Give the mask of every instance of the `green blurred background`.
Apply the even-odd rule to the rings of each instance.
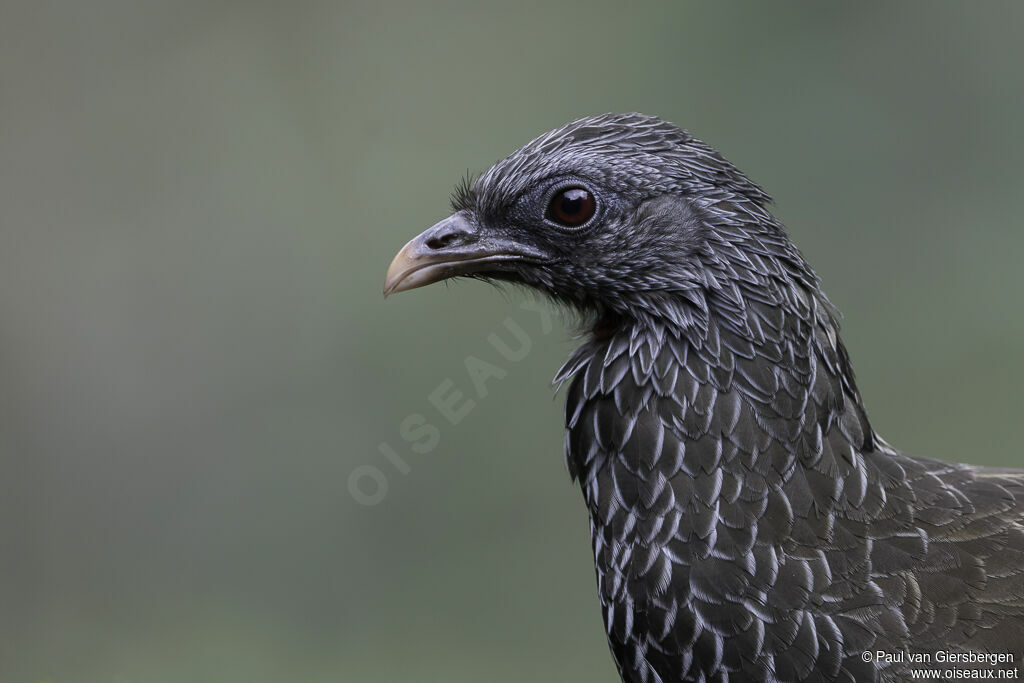
[[[1019,3],[518,3],[97,1],[4,2],[0,14],[0,682],[322,681],[616,681],[597,607],[586,515],[562,462],[561,402],[548,382],[573,343],[559,321],[546,336],[519,291],[501,294],[480,283],[457,283],[381,299],[382,275],[393,254],[412,235],[446,215],[448,192],[466,170],[479,171],[542,131],[584,114],[638,109],[674,120],[714,145],[777,198],[777,211],[846,316],[846,336],[875,425],[890,441],[911,453],[974,463],[1021,465],[1019,391],[1024,382],[1020,203],[1023,180],[1024,7]],[[507,373],[456,427],[444,421],[427,397],[444,381],[473,397],[464,364],[467,355],[496,363]],[[505,362],[486,340],[508,316],[531,335],[533,349],[518,363]],[[349,475],[359,466],[377,467],[389,486],[379,505],[359,505],[349,492]],[[427,455],[413,452],[398,431],[410,413],[438,427],[440,443]],[[410,469],[403,475],[377,449],[392,446]]]

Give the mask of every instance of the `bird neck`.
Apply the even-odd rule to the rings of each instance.
[[[738,288],[722,287],[702,293],[704,316],[689,316],[682,325],[678,315],[628,317],[611,311],[599,317],[588,340],[571,357],[556,376],[557,384],[576,374],[566,407],[569,428],[585,402],[611,398],[625,421],[633,420],[642,403],[652,399],[668,407],[662,418],[704,419],[714,404],[698,405],[701,400],[730,395],[768,440],[789,445],[787,452],[813,455],[820,447],[820,435],[839,425],[852,453],[871,449],[879,442],[869,423],[831,305],[817,290],[811,291],[794,283],[789,289],[773,288],[774,297],[743,295]],[[583,463],[569,463],[573,476],[582,475]],[[681,307],[690,307],[693,296],[681,301]],[[798,466],[799,459],[793,458],[785,466]]]

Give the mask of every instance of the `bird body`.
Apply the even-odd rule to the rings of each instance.
[[[836,311],[820,289],[819,280],[769,211],[766,194],[703,142],[658,118],[631,114],[583,118],[540,137],[495,166],[455,196],[455,214],[406,245],[390,269],[386,289],[401,290],[457,275],[525,284],[593,317],[592,333],[561,369],[555,381],[569,383],[565,409],[567,466],[581,488],[589,512],[599,596],[610,647],[622,680],[629,683],[692,681],[901,681],[936,653],[1007,653],[1018,665],[1024,655],[1024,471],[987,469],[904,456],[872,430],[839,331]],[[963,674],[993,668],[965,655],[954,667]]]
[[[828,365],[842,357],[834,348],[793,349],[794,367],[780,369],[781,353],[769,365],[748,340],[719,332],[700,343],[665,332],[632,329],[583,346],[563,373],[575,372],[566,403],[567,453],[570,471],[579,480],[590,515],[599,591],[609,642],[624,681],[834,681],[905,680],[910,662],[864,662],[862,653],[929,653],[946,650],[1022,652],[1024,537],[1020,522],[1024,483],[1020,476],[904,457],[872,434],[856,401]]]

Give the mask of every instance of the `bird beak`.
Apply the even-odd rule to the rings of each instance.
[[[395,256],[387,271],[383,291],[385,297],[393,293],[410,290],[452,277],[488,270],[500,270],[503,263],[528,260],[538,260],[542,255],[534,249],[507,239],[483,235],[464,213],[458,212],[441,221],[408,242]]]

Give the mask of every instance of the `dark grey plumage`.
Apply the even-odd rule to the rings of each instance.
[[[863,653],[1005,652],[1024,657],[1024,472],[951,464],[901,455],[872,430],[839,334],[835,311],[820,289],[818,279],[768,210],[768,196],[708,146],[666,121],[629,113],[580,119],[538,138],[496,165],[453,199],[460,228],[434,226],[421,250],[443,269],[409,286],[395,284],[422,265],[389,274],[390,289],[403,289],[457,274],[527,284],[593,317],[593,332],[557,375],[557,382],[570,381],[566,403],[566,460],[589,508],[599,594],[611,649],[623,681],[903,681],[909,677],[907,662],[864,661]],[[592,193],[598,203],[594,217],[580,228],[566,229],[544,216],[553,191],[575,185]],[[503,256],[444,261],[443,253],[454,245]]]

